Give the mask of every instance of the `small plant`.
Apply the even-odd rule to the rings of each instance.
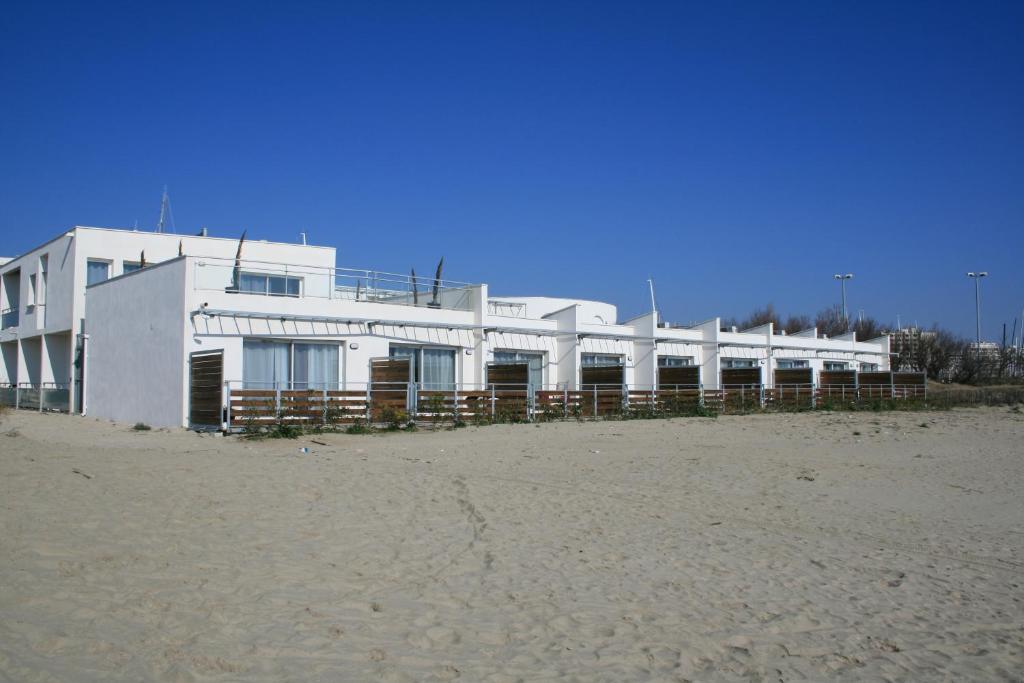
[[[138,422],[131,428],[135,431],[149,431],[153,428],[147,424],[142,422]]]
[[[302,433],[302,428],[296,424],[285,422],[278,422],[265,434],[269,438],[276,438],[297,439]]]
[[[361,420],[350,425],[345,429],[345,433],[354,435],[361,434],[370,434],[374,431],[373,427]]]

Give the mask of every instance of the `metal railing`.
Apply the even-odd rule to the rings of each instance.
[[[277,296],[293,298],[320,298],[337,300],[370,302],[453,310],[473,310],[472,284],[451,280],[391,273],[381,271],[296,265],[243,259],[236,263],[234,259],[215,257],[198,257],[194,285],[195,289],[262,296]],[[262,275],[300,280],[297,295],[285,285],[280,291],[253,292],[242,289],[240,280],[242,275]]]
[[[20,409],[56,412],[70,412],[70,384],[64,383],[44,382],[46,383],[10,383],[0,384],[0,404]]]
[[[527,309],[526,304],[522,303],[496,300],[488,300],[488,314],[496,316],[518,318],[524,319],[527,317],[526,312]]]
[[[0,329],[6,329],[10,327],[14,327],[19,325],[19,310],[16,308],[10,308],[0,311]]]

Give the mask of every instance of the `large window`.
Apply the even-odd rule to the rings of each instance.
[[[809,361],[805,360],[786,359],[786,360],[777,360],[777,369],[794,369],[809,368]]]
[[[393,345],[390,348],[390,358],[409,358],[411,363],[413,381],[421,383],[421,388],[428,390],[453,390],[455,385],[455,349],[442,348]]]
[[[729,358],[721,360],[721,367],[725,369],[746,368],[753,368],[757,367],[757,363],[756,359]]]
[[[510,363],[525,362],[528,366],[528,382],[533,387],[540,388],[543,384],[543,376],[544,354],[540,353],[533,353],[517,351],[494,351],[494,361],[497,363]]]
[[[860,368],[861,372],[873,372],[879,370],[879,364],[875,363],[861,363]]]
[[[623,365],[621,356],[613,355],[587,354],[581,354],[581,365],[584,367],[606,367]]]
[[[141,262],[123,261],[123,274],[127,274],[138,271],[142,268]]]
[[[658,356],[658,367],[684,367],[693,365],[693,357],[669,356]]]
[[[273,275],[243,272],[240,276],[238,292],[278,296],[300,297],[301,285],[301,278],[281,275]]]
[[[243,382],[246,389],[323,389],[336,388],[339,380],[339,346],[335,344],[245,340],[243,344]]]
[[[110,262],[101,260],[95,260],[91,259],[87,261],[87,285],[92,285],[109,279],[110,275]]]
[[[848,369],[848,365],[846,362],[830,361],[824,361],[824,371],[843,371]]]

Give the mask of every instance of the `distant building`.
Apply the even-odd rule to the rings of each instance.
[[[927,331],[915,326],[887,332],[890,342],[891,353],[900,358],[905,370],[923,370],[924,368],[917,367],[917,361],[919,357],[919,350],[923,340],[933,339],[937,333],[931,331]]]

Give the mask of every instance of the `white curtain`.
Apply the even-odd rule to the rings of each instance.
[[[245,389],[260,389],[287,388],[290,378],[289,344],[276,342],[245,340],[243,344],[243,383]]]
[[[422,350],[422,381],[424,389],[431,390],[453,390],[455,381],[455,352],[451,350],[427,348]]]
[[[339,350],[338,345],[324,344],[307,344],[295,343],[294,348],[294,384],[296,389],[313,389],[336,388],[339,380],[338,364]]]

